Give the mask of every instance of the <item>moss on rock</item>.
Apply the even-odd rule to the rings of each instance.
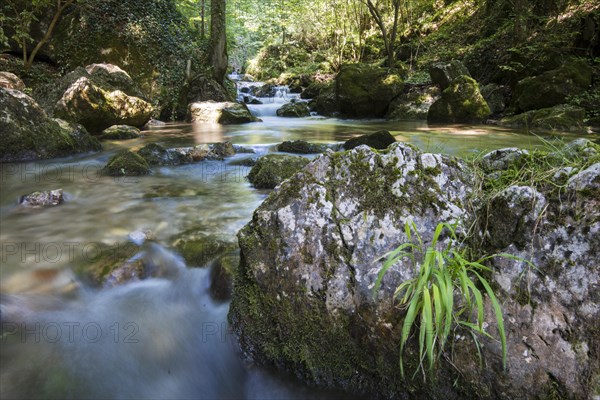
[[[303,157],[273,154],[260,158],[252,168],[248,176],[249,181],[257,188],[266,189],[273,189],[282,182],[295,174],[303,168],[309,163],[308,159]]]
[[[140,130],[135,127],[127,125],[114,125],[102,131],[104,132],[98,137],[101,140],[123,140],[132,139],[140,137]]]
[[[510,117],[503,118],[500,122],[500,125],[530,130],[555,131],[566,131],[581,132],[586,130],[584,122],[585,114],[585,109],[570,105],[559,105],[554,107],[530,111]]]
[[[563,66],[553,70],[545,72],[535,77],[529,77],[519,81],[515,88],[513,96],[513,105],[517,111],[525,111],[548,108],[564,103],[568,97],[582,93],[589,87],[592,82],[592,69],[585,60],[579,59],[564,62]]]
[[[384,117],[391,101],[402,92],[403,85],[403,80],[398,74],[389,74],[386,69],[374,67],[362,64],[349,64],[342,66],[339,73],[336,78],[336,99],[339,106],[340,112],[344,115],[352,117]]]
[[[469,76],[463,75],[453,81],[450,86],[442,92],[442,98],[435,102],[430,108],[428,114],[428,121],[435,122],[449,122],[453,123],[462,122],[483,122],[490,114],[490,109],[487,103],[481,94],[477,82]]]
[[[290,117],[299,118],[306,117],[310,116],[310,111],[308,105],[304,102],[292,102],[284,105],[276,111],[277,116],[284,117]]]
[[[345,150],[350,150],[361,145],[366,145],[372,148],[382,150],[386,148],[393,143],[396,143],[396,140],[394,136],[390,134],[390,132],[385,130],[381,130],[373,133],[363,135],[350,139],[345,142],[343,146]]]
[[[108,176],[137,176],[148,175],[150,171],[148,163],[139,155],[130,151],[124,151],[117,154],[110,159],[103,170]]]

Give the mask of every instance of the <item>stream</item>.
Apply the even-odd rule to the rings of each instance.
[[[210,268],[190,268],[173,249],[173,237],[190,229],[234,241],[237,231],[243,227],[270,191],[255,190],[245,179],[250,167],[230,165],[241,159],[276,152],[277,143],[300,139],[317,143],[339,143],[359,134],[387,129],[400,141],[411,143],[425,151],[462,156],[505,147],[531,148],[542,145],[542,138],[492,126],[450,125],[429,126],[424,122],[390,122],[379,120],[342,120],[317,117],[291,119],[275,117],[275,111],[287,98],[274,98],[249,108],[264,121],[238,126],[171,124],[146,131],[141,138],[122,142],[105,142],[103,152],[61,159],[20,164],[0,164],[1,281],[0,398],[98,398],[317,399],[350,398],[348,394],[306,386],[293,377],[260,368],[242,358],[235,337],[227,327],[228,303],[214,301],[209,294]],[[85,258],[127,242],[133,232],[147,232],[153,240],[142,246],[158,265],[166,265],[172,272],[168,277],[148,279],[102,290],[82,283],[67,292],[63,290]],[[222,161],[208,161],[183,166],[155,168],[148,177],[113,178],[100,176],[100,171],[112,155],[125,148],[138,149],[154,141],[168,148],[227,141],[253,150],[255,154],[241,153]],[[42,209],[25,209],[18,205],[19,196],[35,191],[64,188],[66,200],[62,206]],[[560,136],[568,142],[577,136]],[[53,270],[52,277],[39,272]]]

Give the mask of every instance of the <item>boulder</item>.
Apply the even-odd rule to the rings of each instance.
[[[335,82],[330,82],[324,85],[319,92],[319,95],[314,98],[313,102],[311,102],[311,106],[319,115],[328,116],[334,116],[339,113],[339,109],[336,97]]]
[[[55,190],[36,192],[21,196],[19,200],[19,204],[25,207],[32,208],[36,208],[61,205],[64,201],[63,189],[57,189]]]
[[[19,77],[12,73],[8,72],[0,71],[0,87],[3,88],[16,90],[21,91],[25,90],[25,85],[23,81]]]
[[[257,188],[262,189],[273,189],[282,182],[294,175],[308,164],[309,160],[303,157],[272,154],[260,158],[252,168],[248,176],[249,181]]]
[[[310,111],[307,103],[303,102],[291,102],[284,105],[276,111],[277,116],[282,117],[292,117],[299,118],[306,117],[310,116]]]
[[[118,177],[121,176],[137,176],[148,175],[150,171],[148,163],[139,155],[130,151],[122,151],[111,158],[103,170],[106,175]]]
[[[238,233],[241,256],[229,318],[245,352],[258,363],[274,365],[312,382],[344,388],[355,393],[375,393],[375,397],[400,398],[408,392],[406,380],[400,378],[398,366],[398,313],[391,299],[397,284],[413,277],[414,266],[407,259],[404,265],[396,264],[383,280],[383,294],[377,301],[371,291],[383,262],[380,258],[408,239],[404,232],[405,221],[414,221],[425,241],[429,241],[438,222],[453,222],[461,220],[468,195],[472,188],[465,163],[446,156],[421,153],[408,145],[396,143],[383,153],[364,146],[342,153],[328,152],[311,163],[299,173],[279,186],[255,212],[252,221]]]
[[[155,143],[150,144],[145,146],[136,153],[143,158],[149,166],[172,166],[190,163],[192,160],[178,152],[171,149],[167,149],[160,145]]]
[[[114,125],[104,130],[100,136],[98,136],[98,139],[103,140],[123,140],[132,139],[140,137],[141,133],[139,129],[135,127],[127,125]]]
[[[166,126],[166,123],[162,121],[154,119],[150,119],[143,127],[142,129],[147,130],[149,130],[153,128],[158,128]]]
[[[310,143],[302,140],[298,140],[294,141],[286,141],[278,145],[277,150],[281,152],[293,153],[298,154],[316,154],[325,152],[327,149],[327,145],[322,145]]]
[[[246,355],[259,364],[271,365],[319,385],[337,387],[378,398],[419,398],[428,399],[473,397],[490,399],[543,398],[562,393],[577,399],[595,398],[600,380],[600,296],[600,162],[595,154],[560,187],[543,183],[535,186],[509,185],[486,203],[476,196],[480,182],[481,171],[474,171],[462,160],[438,154],[423,153],[406,144],[397,143],[380,152],[362,146],[344,153],[325,153],[276,188],[254,213],[252,220],[238,234],[241,256],[228,317]],[[413,222],[425,245],[430,245],[434,231],[439,222],[456,223],[459,239],[472,227],[475,241],[468,245],[475,255],[509,253],[519,258],[497,257],[489,260],[492,270],[485,274],[498,298],[503,316],[507,342],[506,368],[504,369],[500,342],[478,334],[476,343],[464,328],[453,327],[447,356],[439,359],[430,375],[420,374],[419,334],[410,336],[404,352],[405,377],[401,377],[398,366],[399,342],[406,312],[393,299],[397,286],[415,277],[415,261],[407,257],[389,267],[378,293],[371,292],[388,253],[410,240],[403,226]],[[498,329],[490,302],[485,295],[484,330],[495,337]],[[441,234],[439,250],[448,245],[449,236]]]
[[[427,120],[433,122],[458,123],[472,123],[483,122],[490,114],[490,109],[487,103],[481,94],[477,82],[469,76],[464,75],[455,79],[442,93],[442,97],[433,104],[431,106],[429,110]]]
[[[233,281],[234,275],[240,260],[239,254],[235,253],[223,256],[216,261],[212,266],[210,275],[211,279],[210,293],[212,298],[217,301],[226,301],[230,300],[233,288]]]
[[[189,111],[192,122],[220,124],[226,125],[231,124],[243,124],[257,121],[257,119],[253,116],[245,105],[239,103],[225,102],[206,101],[202,102],[193,103],[189,105]]]
[[[467,68],[459,60],[453,60],[448,63],[435,63],[430,66],[429,71],[430,76],[433,83],[439,86],[442,91],[449,87],[456,79],[462,76],[471,76]]]
[[[327,83],[319,82],[320,81],[317,81],[310,83],[310,85],[303,90],[300,97],[303,99],[313,99],[320,95],[322,89],[327,85]]]
[[[385,130],[381,130],[373,133],[367,134],[352,138],[345,142],[343,146],[345,150],[350,150],[362,145],[366,145],[372,148],[381,150],[386,148],[393,143],[396,143],[396,140],[394,136],[390,134],[390,132]]]
[[[546,72],[534,77],[529,77],[519,81],[514,90],[513,97],[513,106],[518,111],[527,111],[552,107],[566,102],[567,97],[577,95],[587,90],[592,82],[592,69],[588,63],[582,59],[578,59],[567,62],[562,66],[556,69]]]
[[[94,64],[91,64],[85,67],[86,72],[93,78],[91,79],[99,80],[111,86],[119,89],[132,96],[144,98],[144,94],[138,88],[128,73],[116,65],[105,63],[98,63]]]
[[[336,100],[340,111],[343,115],[351,117],[384,117],[392,100],[401,93],[403,86],[402,78],[396,74],[389,74],[386,69],[374,67],[362,64],[349,64],[341,67],[335,81],[336,87]]]
[[[99,133],[113,125],[129,125],[141,128],[152,116],[153,108],[151,104],[140,98],[128,95],[124,91],[108,86],[99,86],[94,79],[83,76],[73,83],[64,93],[54,108],[54,115],[69,121],[80,123],[93,133]]]
[[[204,267],[209,265],[218,258],[233,251],[237,248],[236,244],[223,238],[213,235],[208,235],[201,229],[191,229],[174,237],[172,244],[178,251],[184,259],[188,266],[197,267]]]
[[[426,120],[429,109],[432,104],[440,98],[440,91],[437,86],[425,85],[407,85],[402,94],[392,101],[385,118],[389,120]]]
[[[479,164],[485,173],[491,173],[499,171],[504,171],[511,168],[518,169],[525,163],[530,154],[528,151],[516,148],[505,148],[503,149],[495,150],[483,156]]]
[[[49,118],[45,111],[30,97],[19,91],[8,89],[0,88],[0,135],[0,162],[16,162],[61,157],[78,153],[92,151],[99,151],[101,147],[100,143],[94,138],[90,136],[82,126],[54,119]]]
[[[508,95],[508,89],[507,87],[492,83],[484,86],[480,88],[481,95],[482,95],[488,104],[491,114],[498,115],[502,113],[506,110],[508,103],[509,96]]]
[[[554,107],[530,111],[510,117],[505,117],[498,123],[503,126],[531,130],[554,131],[581,132],[586,132],[584,120],[585,116],[585,110],[580,107],[569,105],[559,105]]]

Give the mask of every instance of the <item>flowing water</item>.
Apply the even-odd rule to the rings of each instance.
[[[231,398],[314,399],[347,398],[347,394],[310,388],[290,377],[267,371],[243,360],[227,324],[228,304],[214,301],[209,294],[210,278],[209,268],[189,268],[172,248],[175,235],[191,229],[234,241],[236,232],[247,223],[268,192],[253,189],[245,179],[250,168],[230,164],[242,159],[276,151],[276,143],[299,139],[320,143],[337,143],[362,133],[388,128],[399,141],[409,142],[426,151],[462,155],[505,147],[531,148],[542,144],[540,138],[489,126],[448,125],[430,126],[423,122],[352,121],[321,118],[288,119],[275,117],[275,111],[287,98],[263,99],[266,104],[249,107],[264,121],[241,126],[172,124],[145,132],[142,139],[105,143],[103,152],[50,161],[0,165],[1,281],[0,398],[193,398],[224,399]],[[113,178],[100,176],[100,169],[114,153],[124,148],[137,149],[153,141],[171,147],[220,142],[229,140],[256,153],[241,153],[224,161],[208,161],[186,166],[154,168],[152,176],[136,178]],[[141,251],[155,263],[170,268],[169,277],[148,279],[113,288],[98,289],[81,283],[65,291],[84,261],[128,242],[131,232],[145,232],[153,239],[142,246]],[[59,188],[66,192],[66,203],[58,207],[31,210],[18,207],[18,197],[33,191]]]

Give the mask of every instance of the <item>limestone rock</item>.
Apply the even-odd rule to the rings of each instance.
[[[189,109],[192,122],[219,124],[227,125],[230,124],[241,124],[258,121],[254,116],[253,116],[245,105],[231,102],[222,102],[218,103],[213,101],[204,101],[190,104]]]
[[[309,160],[303,157],[273,154],[261,157],[252,168],[248,176],[249,181],[257,188],[264,189],[273,189],[282,182],[295,174],[308,164]]]

